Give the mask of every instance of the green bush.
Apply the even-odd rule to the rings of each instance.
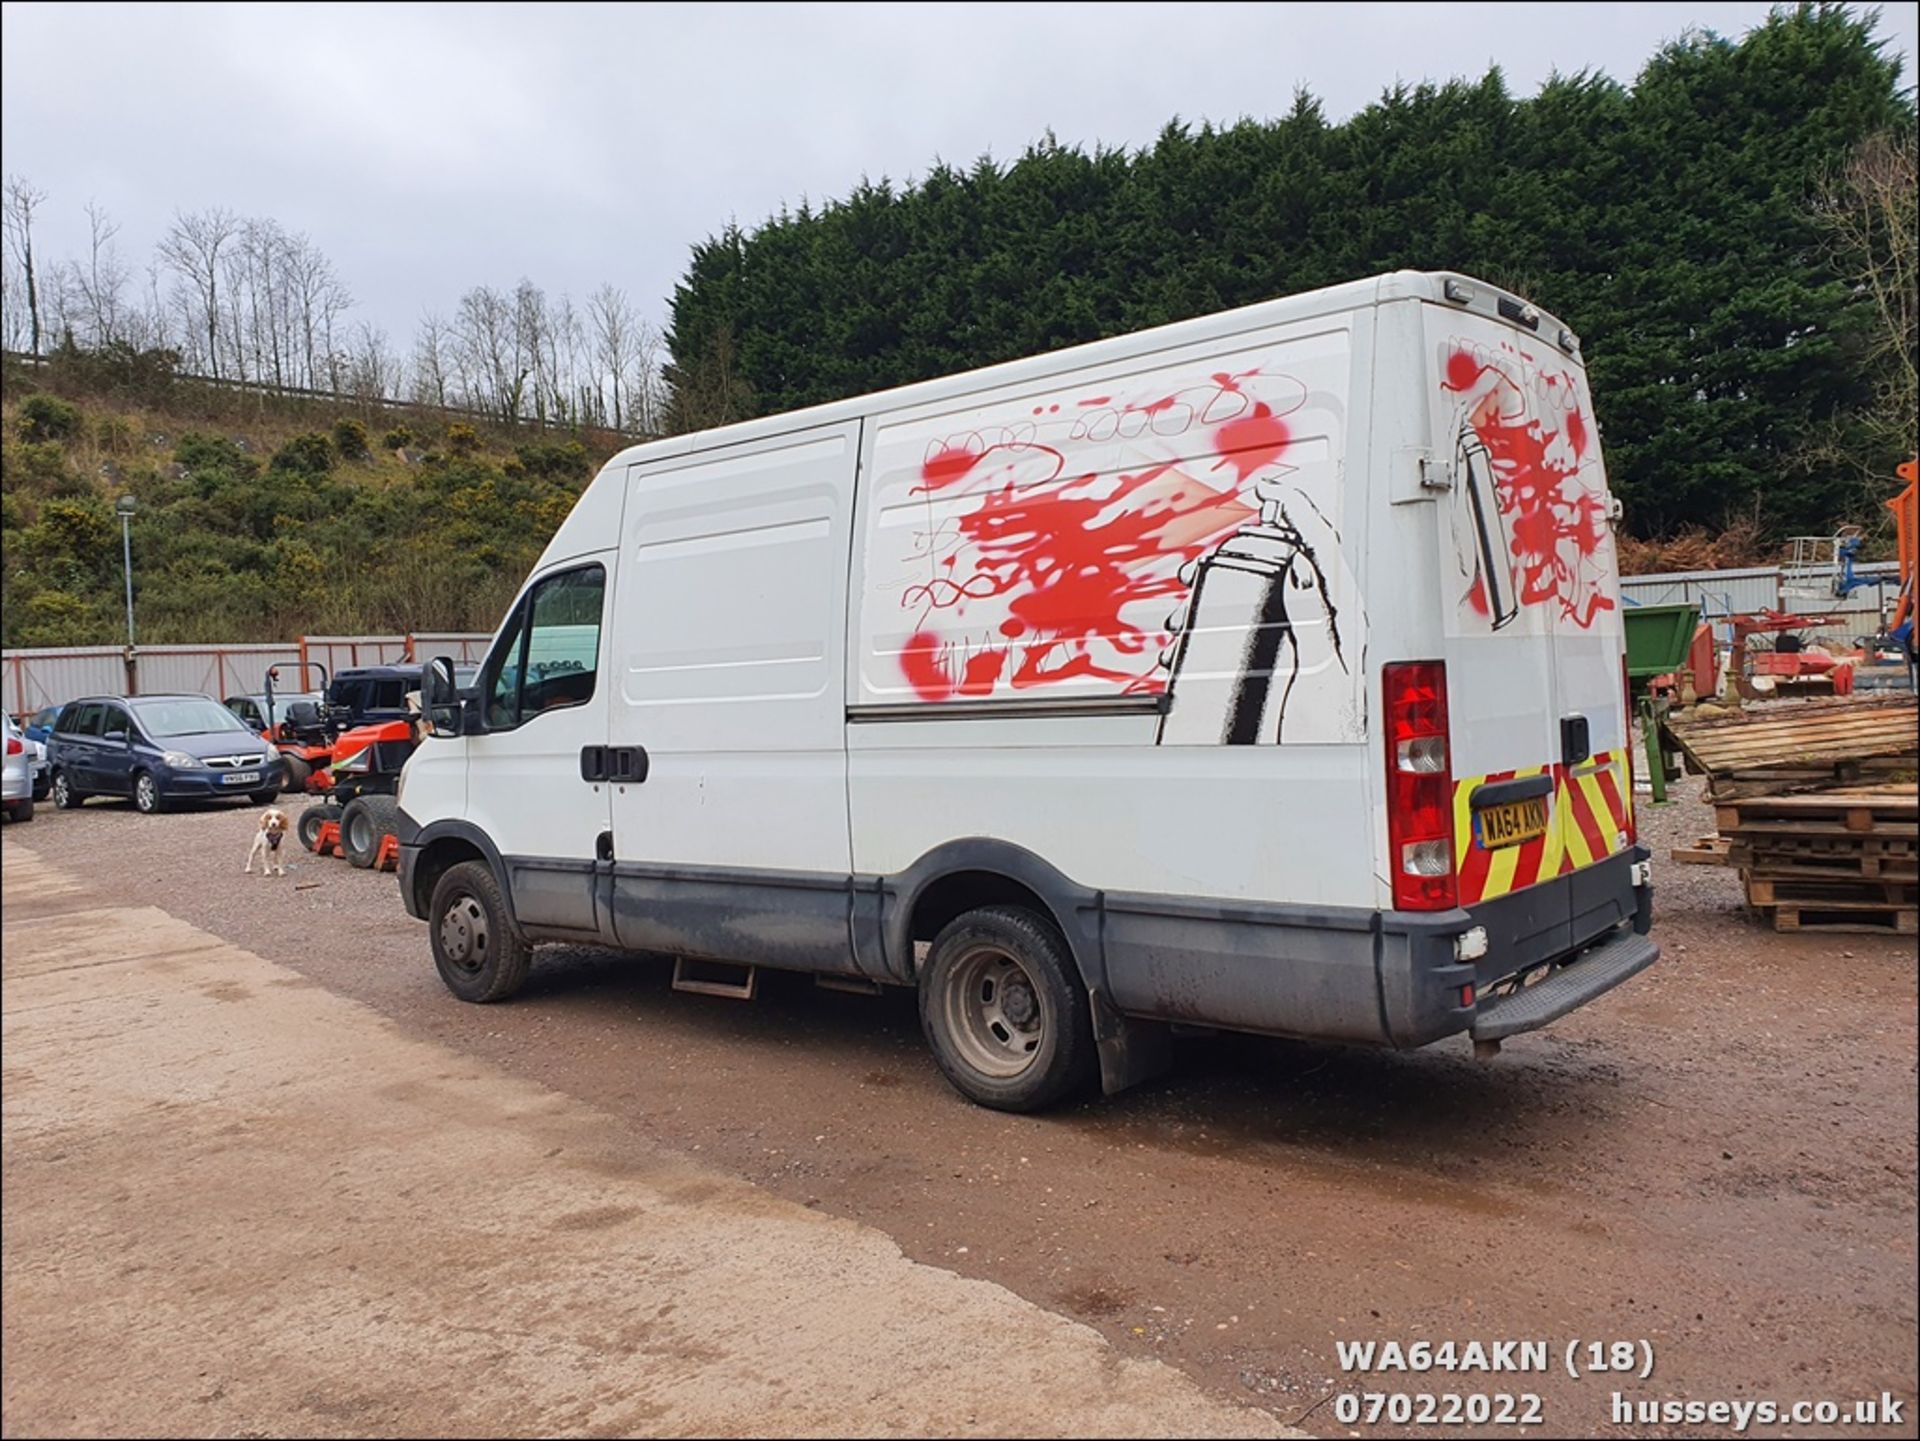
[[[76,407],[46,395],[34,395],[26,399],[20,407],[16,428],[21,438],[30,442],[61,441],[72,438],[80,429],[80,414]]]
[[[350,461],[364,461],[370,457],[367,429],[358,419],[344,418],[335,423],[332,430],[333,446],[342,459]]]
[[[269,467],[270,471],[311,476],[326,475],[333,467],[333,451],[325,434],[307,433],[292,438],[273,455]]]
[[[515,456],[526,475],[537,478],[584,481],[591,473],[591,463],[583,446],[577,440],[558,443],[542,443],[524,444],[516,448]]]
[[[382,437],[382,445],[390,451],[397,451],[410,446],[414,440],[413,432],[403,423],[388,430]]]
[[[232,441],[223,437],[212,437],[190,432],[183,435],[174,450],[174,460],[197,476],[215,472],[246,478],[257,476],[259,469],[257,460],[246,454]]]
[[[0,453],[0,471],[6,490],[49,496],[72,493],[75,479],[68,468],[65,451],[57,441],[8,443]]]
[[[104,632],[94,608],[78,595],[59,589],[46,589],[34,594],[26,600],[16,643],[25,646],[54,646],[99,643]]]
[[[447,452],[458,458],[469,457],[476,453],[480,444],[477,432],[470,426],[463,423],[454,423],[447,428],[445,440]]]
[[[95,425],[95,438],[101,449],[115,455],[128,455],[134,448],[135,437],[133,424],[123,416],[109,415],[100,418]]]

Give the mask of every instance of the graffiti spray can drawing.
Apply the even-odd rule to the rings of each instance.
[[[1463,559],[1473,558],[1481,583],[1492,628],[1498,630],[1513,620],[1518,612],[1511,567],[1512,545],[1505,515],[1501,507],[1490,451],[1471,429],[1463,430],[1457,446],[1457,472],[1463,496],[1464,517],[1456,513],[1456,526],[1464,518],[1469,534],[1455,538]]]
[[[1298,630],[1325,632],[1329,624],[1317,574],[1303,555],[1297,536],[1280,526],[1264,522],[1241,529],[1198,563],[1191,598],[1171,665],[1170,709],[1161,720],[1158,743],[1203,745],[1276,743],[1283,739],[1284,709],[1300,668]]]

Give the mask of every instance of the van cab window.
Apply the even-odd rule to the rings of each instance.
[[[605,582],[604,567],[593,565],[551,576],[537,583],[518,606],[491,663],[485,688],[489,729],[511,729],[541,712],[586,703],[594,693]]]

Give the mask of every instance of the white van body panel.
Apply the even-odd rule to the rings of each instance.
[[[1611,505],[1578,346],[1554,318],[1475,280],[1402,272],[843,402],[627,449],[602,468],[548,548],[535,579],[599,558],[608,574],[593,697],[501,733],[429,740],[409,763],[403,800],[402,893],[424,917],[436,875],[477,854],[496,871],[524,934],[915,984],[920,943],[970,895],[1025,896],[1058,926],[1092,998],[1107,1077],[1138,1074],[1125,1025],[1174,1020],[1279,1034],[1412,1046],[1465,1030],[1495,1039],[1543,1024],[1651,963],[1651,896],[1633,850]],[[1395,911],[1382,667],[1444,663],[1458,906]],[[1519,793],[1551,807],[1546,835],[1483,845],[1481,817]],[[589,764],[594,747],[639,769],[603,775]]]
[[[844,652],[848,539],[860,427],[855,421],[627,467],[621,573],[609,621],[613,667],[610,745],[644,745],[651,762],[646,783],[616,788],[613,817],[614,853],[623,861],[783,869],[846,874],[851,867],[846,795]]]
[[[896,413],[878,420],[860,497],[849,693],[878,711],[848,728],[849,798],[857,872],[898,872],[953,835],[994,835],[1045,856],[1073,855],[1101,886],[1366,906],[1376,903],[1365,764],[1367,608],[1359,574],[1367,507],[1347,487],[1364,385],[1368,310],[1237,335],[1232,345],[1180,346],[1096,368]],[[1249,710],[1249,745],[1223,744],[1223,731],[1268,577],[1219,572],[1196,589],[1221,601],[1197,619],[1185,613],[1209,551],[1264,524],[1310,550],[1314,568],[1284,579],[1296,643],[1270,661],[1270,696]],[[1023,705],[1147,701],[1138,714],[1022,719]],[[1000,717],[923,722],[954,702],[1007,702]],[[1234,817],[1314,816],[1312,824],[1235,824]]]

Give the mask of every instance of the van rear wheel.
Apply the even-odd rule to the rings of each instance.
[[[922,1026],[941,1070],[960,1093],[985,1107],[1020,1112],[1043,1109],[1089,1080],[1097,1063],[1089,1000],[1063,937],[1049,921],[1029,911],[1012,907],[988,907],[962,914],[935,938],[919,989]]]
[[[450,867],[435,885],[428,913],[429,934],[436,967],[444,983],[459,999],[477,1004],[509,999],[523,985],[531,961],[531,948],[513,927],[504,898],[489,867],[483,861],[467,861]]]

